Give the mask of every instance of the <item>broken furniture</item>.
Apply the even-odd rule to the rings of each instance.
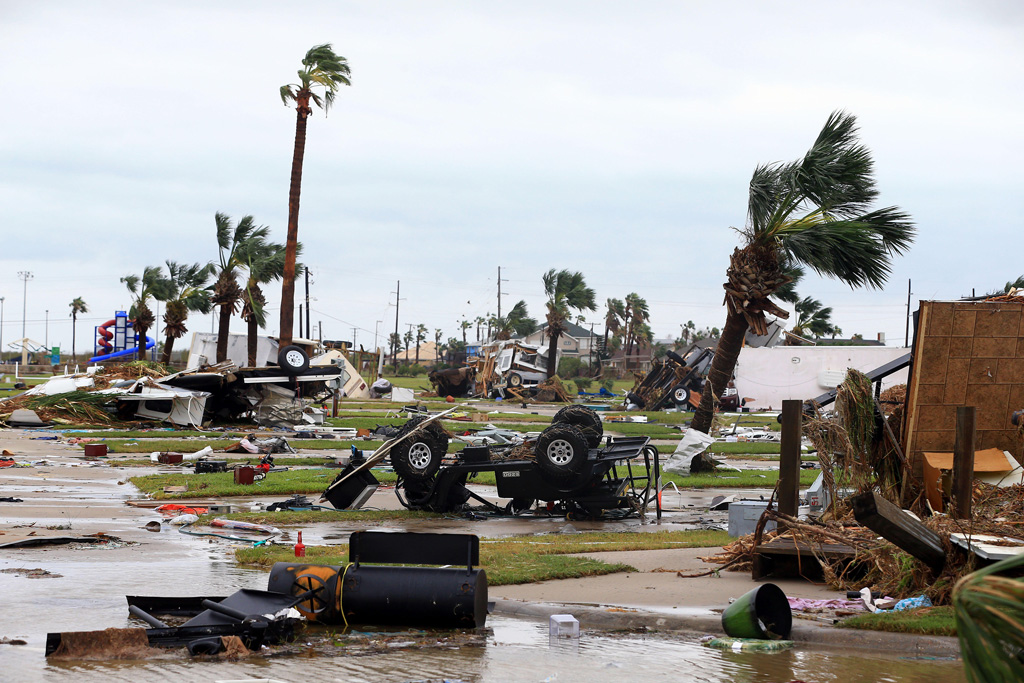
[[[480,628],[485,625],[487,610],[487,580],[485,570],[472,568],[479,563],[479,540],[477,536],[462,534],[397,533],[358,531],[351,534],[349,542],[349,564],[342,566],[278,563],[272,567],[268,585],[272,591],[303,597],[295,608],[309,620],[327,624],[389,625],[428,628]],[[370,563],[462,566],[384,566]]]

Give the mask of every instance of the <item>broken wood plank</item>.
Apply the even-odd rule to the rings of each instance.
[[[946,554],[940,537],[913,517],[875,492],[865,492],[852,497],[855,518],[859,522],[924,563],[936,573],[940,573],[946,562]]]

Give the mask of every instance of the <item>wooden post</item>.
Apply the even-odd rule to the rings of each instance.
[[[333,393],[332,412],[332,418],[338,418],[338,410],[339,396],[340,390],[336,389]]]
[[[953,514],[955,519],[970,519],[972,515],[971,510],[972,505],[975,446],[975,428],[976,408],[972,406],[957,407],[953,467]]]
[[[802,402],[798,400],[784,400],[782,406],[780,471],[778,489],[778,511],[795,518],[798,514],[799,476],[801,449],[802,415]]]

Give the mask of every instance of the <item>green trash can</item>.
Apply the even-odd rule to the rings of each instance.
[[[792,628],[792,612],[784,592],[775,584],[765,583],[739,597],[723,611],[722,618],[723,628],[727,635],[736,638],[774,639],[788,639]]]

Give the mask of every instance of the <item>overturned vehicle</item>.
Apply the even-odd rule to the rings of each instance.
[[[377,483],[368,468],[388,455],[398,478],[395,489],[400,502],[409,509],[439,512],[468,511],[473,500],[491,513],[520,514],[535,509],[570,516],[591,518],[644,514],[657,497],[658,453],[647,437],[604,437],[602,422],[595,412],[583,406],[570,405],[557,412],[550,425],[534,439],[525,438],[516,443],[470,446],[449,454],[450,435],[437,421],[438,416],[412,418],[402,426],[397,435],[364,461],[350,464],[323,494],[337,508],[359,507]],[[498,497],[509,501],[502,506],[486,499],[469,489],[475,477],[483,472],[493,473]]]

